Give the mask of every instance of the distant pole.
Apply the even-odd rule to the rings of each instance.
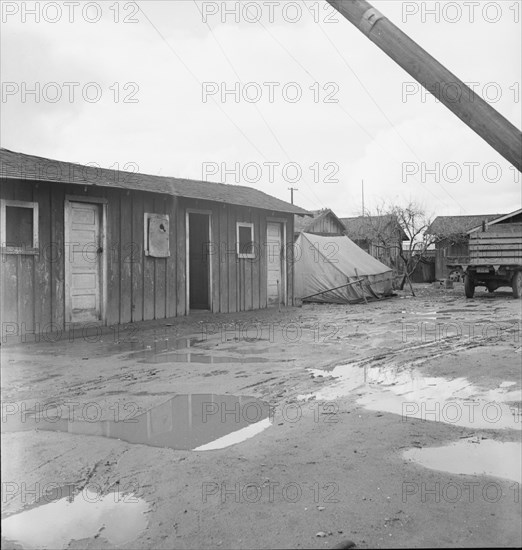
[[[291,191],[291,203],[293,206],[294,202],[294,191],[298,191],[298,189],[297,188],[289,187],[291,188],[287,188]]]
[[[362,180],[362,186],[361,190],[362,194],[362,216],[366,215],[365,214],[365,210],[364,195],[364,180]]]

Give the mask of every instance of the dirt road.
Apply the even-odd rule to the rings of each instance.
[[[440,290],[418,284],[415,299],[404,293],[385,301],[352,306],[322,305],[230,315],[195,314],[188,318],[117,329],[62,335],[43,335],[39,343],[2,345],[2,454],[3,548],[20,548],[37,544],[23,539],[23,526],[41,524],[43,537],[71,548],[332,548],[351,539],[358,547],[521,546],[522,538],[520,493],[521,305],[507,292],[481,293],[466,301],[462,289]],[[189,450],[245,427],[245,421],[258,427],[256,436],[242,431],[244,441],[216,450]],[[204,427],[195,416],[202,402],[210,422]],[[252,411],[266,409],[268,413],[252,419]],[[61,501],[66,487],[70,490],[69,502]],[[134,426],[137,443],[128,441]],[[161,433],[169,433],[169,449]],[[51,517],[44,513],[55,505]]]

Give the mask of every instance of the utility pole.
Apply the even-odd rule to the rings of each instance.
[[[377,10],[366,0],[326,0],[339,12],[417,81],[507,160],[522,172],[522,133],[509,121],[428,53]]]
[[[297,188],[289,187],[291,188],[287,188],[291,191],[291,203],[293,206],[294,202],[294,191],[298,191],[298,188]]]

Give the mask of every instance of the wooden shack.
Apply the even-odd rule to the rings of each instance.
[[[294,216],[294,239],[297,239],[300,233],[303,232],[324,236],[331,235],[344,235],[345,227],[342,222],[331,209],[323,209],[321,210],[311,211],[309,216],[304,217],[298,216]]]
[[[114,325],[186,315],[196,309],[214,312],[236,312],[293,303],[293,269],[287,243],[292,247],[295,215],[304,215],[306,211],[253,188],[117,171],[47,159],[0,149],[0,179],[1,311],[2,335],[60,331],[76,324]]]

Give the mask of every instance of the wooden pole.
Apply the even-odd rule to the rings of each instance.
[[[362,295],[366,304],[368,303],[367,299],[365,295],[364,286],[363,288],[362,281],[364,279],[359,279],[358,271],[356,267],[355,269],[355,273],[357,280],[358,278],[360,282],[359,283]]]
[[[518,129],[434,58],[365,0],[326,0],[338,11],[425,88],[515,167],[522,172],[522,134]]]
[[[337,287],[327,289],[311,295],[301,298],[303,301],[316,296],[332,291],[347,287],[355,284],[359,284],[363,279],[358,279],[356,280]]]

